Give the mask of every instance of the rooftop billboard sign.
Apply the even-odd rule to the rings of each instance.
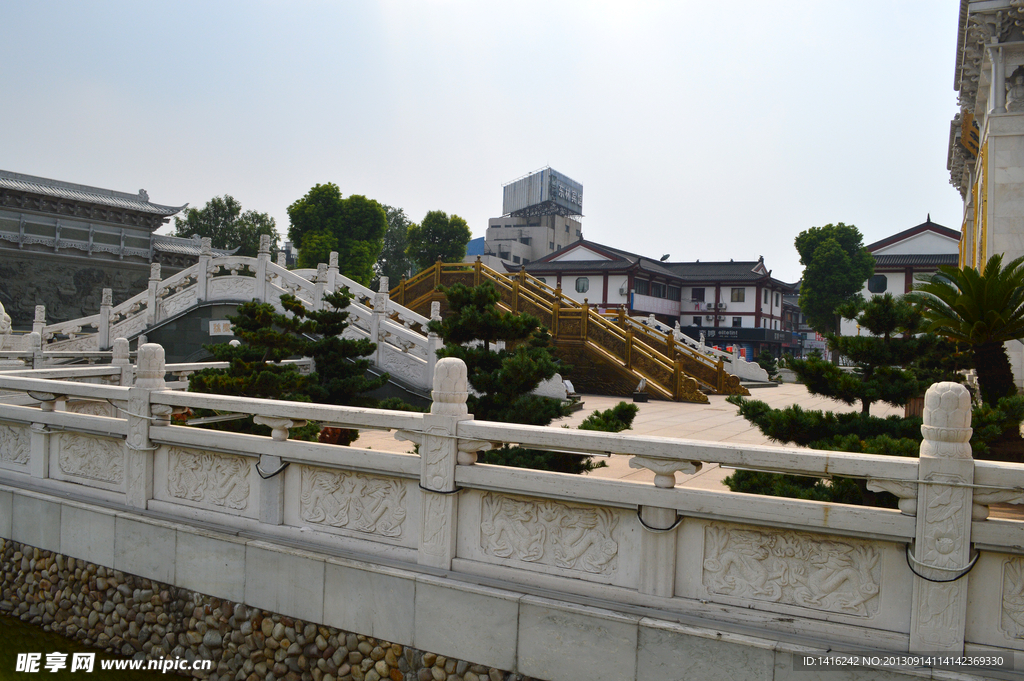
[[[517,216],[542,215],[554,214],[561,215],[582,215],[583,188],[581,184],[550,168],[545,168],[506,184],[503,188],[503,214]]]

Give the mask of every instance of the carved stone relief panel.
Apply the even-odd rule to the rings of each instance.
[[[124,481],[125,462],[124,457],[124,446],[122,441],[95,437],[74,433],[66,432],[59,435],[58,442],[59,448],[58,463],[61,473],[68,476],[91,479],[96,481],[118,485]]]
[[[481,504],[480,547],[485,554],[499,558],[538,564],[602,575],[614,575],[617,569],[619,542],[615,535],[618,522],[617,514],[608,509],[488,493],[483,496]]]
[[[874,616],[878,612],[881,574],[878,549],[865,542],[844,538],[830,538],[808,533],[754,529],[745,527],[710,524],[705,529],[702,581],[708,592],[739,598],[799,606],[825,611],[864,617]]]
[[[19,465],[27,465],[30,454],[30,443],[28,427],[14,426],[0,424],[0,463]]]
[[[219,277],[211,279],[208,285],[209,287],[208,298],[212,300],[225,299],[239,299],[252,298],[255,280],[251,277],[232,277]]]
[[[308,466],[302,466],[299,511],[301,519],[307,522],[369,534],[394,538],[402,537],[407,512],[405,484],[400,480],[365,474]]]
[[[105,401],[86,400],[67,401],[66,410],[73,413],[97,416],[112,417],[116,414],[116,407]]]
[[[1024,639],[1024,557],[1015,557],[1005,561],[1003,565],[1002,603],[1001,629],[1009,638]]]
[[[198,450],[194,450],[171,447],[168,451],[167,491],[172,496],[180,499],[238,510],[244,510],[248,506],[250,461],[244,457]]]

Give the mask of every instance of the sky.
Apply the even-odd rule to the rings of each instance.
[[[626,0],[516,2],[444,0],[360,2],[297,0],[148,3],[43,1],[0,3],[0,169],[132,193],[144,187],[155,204],[201,206],[214,196],[233,195],[245,208],[270,213],[285,236],[288,206],[319,183],[335,182],[346,196],[357,193],[402,209],[417,223],[430,209],[459,214],[478,237],[502,210],[502,185],[547,165],[584,185],[584,238],[654,258],[669,254],[672,261],[755,260],[761,255],[777,279],[794,282],[803,271],[792,242],[809,227],[838,222],[857,225],[866,245],[926,220],[959,230],[963,206],[945,168],[950,123],[957,109],[953,86],[958,0],[780,0],[756,3]]]

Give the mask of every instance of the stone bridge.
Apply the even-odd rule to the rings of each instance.
[[[430,414],[203,395],[170,389],[161,346],[144,344],[135,367],[126,361],[127,342],[119,341],[114,365],[0,373],[0,537],[4,537],[0,608],[90,642],[142,657],[187,656],[216,659],[215,678],[498,679],[529,677],[548,680],[765,679],[1024,678],[1024,523],[987,517],[990,503],[1024,501],[1024,466],[972,460],[969,395],[957,384],[936,384],[926,394],[921,457],[913,459],[790,448],[734,445],[476,421],[466,413],[466,366],[453,358],[437,361]],[[900,497],[900,511],[678,487],[675,479],[705,463],[804,475],[859,477]],[[572,452],[631,456],[630,466],[655,472],[654,485],[477,464],[476,452],[504,443]],[[419,446],[417,455],[289,440],[289,428],[308,421],[359,429],[387,429]],[[197,408],[246,415],[274,430],[269,438],[184,426],[176,414]],[[895,667],[884,662],[910,653],[999,658],[1004,668],[945,669],[936,663]],[[804,671],[801,665],[831,651],[867,654],[869,667],[852,672]]]

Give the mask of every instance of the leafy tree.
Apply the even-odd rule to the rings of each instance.
[[[420,270],[430,266],[439,258],[445,262],[461,262],[465,256],[468,243],[473,236],[465,219],[453,214],[449,217],[444,211],[429,211],[419,225],[410,225],[408,231],[408,245],[406,251],[409,258]]]
[[[800,292],[799,304],[802,312],[806,315],[810,326],[821,333],[838,333],[840,320],[837,310],[842,304],[859,298],[863,283],[873,274],[874,262],[873,256],[864,248],[859,230],[855,226],[838,223],[809,229],[799,234],[794,242],[804,269]]]
[[[981,271],[971,268],[940,267],[939,272],[916,285],[912,296],[923,306],[927,330],[969,346],[973,355],[980,391],[985,402],[994,404],[1001,398],[1017,394],[1012,372],[1004,347],[1004,342],[1024,337],[1024,257],[1018,258],[1003,266],[1001,253],[992,256]]]
[[[267,214],[250,210],[243,212],[241,204],[229,194],[222,197],[213,197],[202,209],[188,208],[182,217],[176,217],[174,236],[188,238],[194,235],[209,237],[214,248],[231,250],[238,247],[237,255],[255,257],[258,253],[260,236],[265,234],[271,236],[271,250],[277,250],[279,238],[275,220]]]
[[[770,380],[774,380],[778,374],[778,361],[769,351],[761,351],[756,360],[758,365],[765,370],[768,375]]]
[[[217,361],[230,362],[227,369],[202,369],[191,376],[189,391],[258,398],[316,402],[340,405],[365,405],[373,403],[362,394],[377,389],[388,381],[387,375],[372,379],[364,376],[370,361],[361,358],[373,352],[375,344],[368,340],[343,339],[341,335],[348,324],[346,308],[352,298],[346,292],[335,292],[324,296],[325,310],[308,311],[300,300],[288,294],[280,297],[287,314],[281,314],[270,304],[255,301],[238,306],[238,315],[228,316],[240,345],[220,344],[205,346]],[[244,421],[228,421],[217,426],[231,431],[269,434],[269,429]],[[312,357],[317,371],[304,376],[292,364],[281,364],[282,360],[293,357]],[[320,428],[317,423],[293,430],[292,436],[298,439],[316,439]],[[332,441],[346,445],[357,437],[356,431],[340,429]]]
[[[373,277],[373,268],[383,245],[383,240],[387,225],[387,218],[383,208],[377,202],[360,195],[353,195],[345,199],[336,184],[316,184],[305,196],[288,207],[290,226],[288,232],[289,238],[299,246],[299,266],[314,267],[321,262],[326,262],[331,250],[339,252],[339,269],[341,273],[362,284],[369,285]]]
[[[412,224],[406,215],[403,209],[384,205],[388,226],[384,236],[382,249],[375,267],[377,277],[387,276],[393,285],[414,266],[406,253],[408,242],[407,235],[409,228]]]

